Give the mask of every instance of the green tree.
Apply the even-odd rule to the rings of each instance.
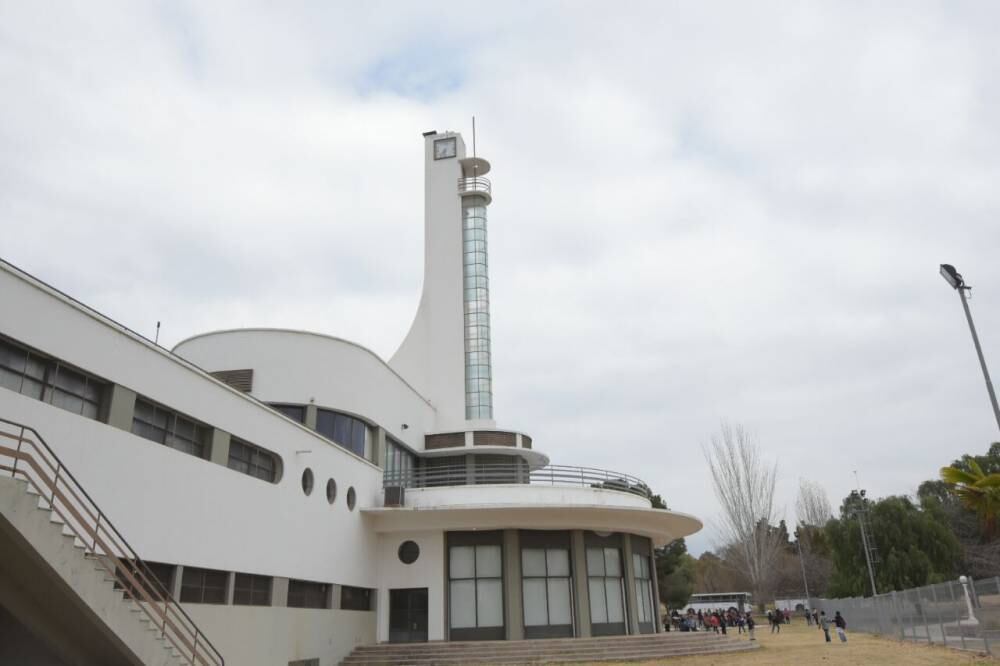
[[[665,604],[672,610],[684,607],[694,590],[696,574],[694,558],[688,553],[684,539],[679,539],[655,551],[656,558],[657,580],[661,602]]]
[[[862,596],[871,593],[857,512],[866,509],[864,516],[877,549],[879,560],[875,567],[876,582],[879,592],[903,589],[941,581],[953,577],[961,560],[961,546],[949,527],[942,513],[931,508],[917,506],[906,497],[889,497],[873,502],[855,494],[845,499],[841,507],[840,517],[829,521],[824,530],[833,566],[828,592],[832,596]]]
[[[940,473],[941,478],[948,488],[959,500],[963,506],[976,514],[980,520],[983,538],[987,541],[993,540],[996,535],[998,514],[1000,514],[1000,472],[987,473],[976,459],[967,456],[961,463],[957,462],[951,466],[941,468]]]

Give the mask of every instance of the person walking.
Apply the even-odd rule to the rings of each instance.
[[[825,641],[829,643],[831,640],[829,629],[829,621],[825,614],[825,611],[820,613],[819,621],[819,625],[825,636]]]
[[[771,633],[780,633],[781,629],[781,624],[783,621],[783,615],[780,611],[776,611],[771,619]]]
[[[846,621],[838,610],[835,614],[834,622],[838,636],[842,642],[847,643],[846,628]]]
[[[755,622],[751,611],[746,614],[746,623],[747,629],[749,636],[749,641],[755,641],[755,635],[754,631],[755,627]]]

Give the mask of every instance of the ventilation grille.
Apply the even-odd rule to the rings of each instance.
[[[248,393],[252,391],[253,369],[239,369],[237,370],[231,370],[211,372],[210,374],[217,379],[240,391]]]

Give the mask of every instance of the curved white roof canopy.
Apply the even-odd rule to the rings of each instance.
[[[421,530],[479,530],[512,529],[564,530],[582,529],[598,532],[622,532],[649,537],[657,547],[699,531],[703,526],[700,520],[690,515],[661,509],[591,505],[562,505],[531,506],[509,504],[505,505],[473,505],[427,508],[371,508],[363,510],[363,514],[370,519],[376,532],[385,533]]]

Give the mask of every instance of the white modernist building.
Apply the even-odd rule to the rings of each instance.
[[[551,464],[526,433],[498,426],[493,414],[486,223],[491,196],[488,161],[468,156],[460,134],[425,133],[425,270],[422,296],[413,326],[388,363],[358,344],[324,334],[279,329],[239,329],[198,334],[168,351],[6,262],[0,263],[0,478],[0,559],[20,564],[0,568],[0,663],[108,663],[92,655],[141,650],[119,636],[74,630],[98,616],[110,624],[110,611],[97,609],[79,570],[60,573],[72,560],[45,550],[70,547],[106,570],[154,627],[178,654],[194,663],[240,665],[335,664],[358,645],[391,642],[580,637],[660,631],[653,549],[701,528],[692,516],[651,508],[649,486],[628,474]],[[67,545],[48,541],[19,503],[19,492],[60,518]],[[85,619],[53,612],[56,589]]]

